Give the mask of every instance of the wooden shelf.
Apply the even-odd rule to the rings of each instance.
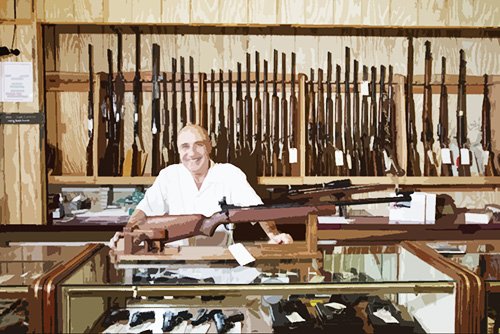
[[[50,175],[48,179],[49,184],[56,185],[150,185],[154,183],[155,177],[150,176],[128,177],[109,177],[99,176],[95,177],[91,176],[58,176]]]

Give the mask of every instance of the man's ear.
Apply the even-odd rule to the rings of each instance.
[[[207,140],[205,145],[209,155],[210,155],[212,151],[212,147],[211,142],[210,140]]]

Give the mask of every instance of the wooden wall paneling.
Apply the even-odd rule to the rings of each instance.
[[[305,16],[304,23],[307,24],[321,25],[324,24],[333,24],[334,20],[333,2],[329,0],[318,0],[314,1],[305,1]]]
[[[186,0],[168,1],[163,0],[161,3],[162,9],[162,17],[161,19],[163,23],[190,23],[190,12],[191,4],[192,0]]]
[[[108,71],[107,59],[108,37],[104,31],[104,27],[96,27],[96,32],[90,34],[90,43],[93,44],[94,50],[94,73],[104,72]]]
[[[492,146],[495,153],[495,165],[497,168],[497,170],[500,170],[500,161],[498,158],[500,150],[500,126],[497,125],[500,124],[500,113],[496,112],[492,112],[490,116],[491,116],[491,120]],[[495,84],[489,87],[489,94],[491,106],[491,110],[499,110],[500,106],[500,75],[492,75],[488,78],[490,82]]]
[[[248,0],[249,12],[248,21],[252,24],[277,24],[277,4],[276,0],[271,1],[269,0]]]
[[[5,0],[0,2],[0,17],[4,19],[14,19],[14,7],[15,1],[13,0]]]
[[[44,21],[45,19],[45,0],[36,0],[36,6],[35,10],[36,12],[36,17],[37,21]]]
[[[20,105],[20,112],[25,112],[27,113],[39,111],[38,90],[37,83],[38,85],[38,74],[36,56],[36,39],[34,26],[26,25],[17,25],[16,34],[14,41],[15,45],[21,52],[13,61],[26,62],[32,62],[33,72],[33,102],[25,102]]]
[[[245,72],[246,53],[248,49],[248,44],[249,38],[247,34],[241,34],[241,35],[237,33],[230,35],[224,35],[224,43],[223,41],[224,49],[222,55],[224,62],[223,67],[227,72],[227,69],[232,69],[236,74],[237,66],[237,62],[242,62],[242,72]],[[240,33],[244,33],[245,30],[242,28]]]
[[[1,221],[7,224],[22,224],[21,197],[21,179],[20,156],[21,150],[20,148],[19,133],[20,126],[16,125],[3,125],[3,133],[4,143],[9,143],[9,145],[3,145],[4,161],[4,173],[6,182],[4,186],[5,192],[6,211]],[[14,106],[8,106],[12,103],[4,103],[4,107],[3,112],[13,112],[12,107],[18,109]]]
[[[58,22],[74,22],[75,20],[74,5],[73,1],[63,0],[51,0],[49,1],[45,1],[45,17],[46,21],[57,23]]]
[[[498,39],[494,40],[490,39],[458,39],[458,42],[461,48],[465,50],[467,63],[467,72],[472,75],[495,74],[500,73],[500,60],[498,55],[500,54],[500,44]]]
[[[124,99],[124,106],[122,119],[124,123],[124,152],[131,148],[133,142],[134,106],[134,99],[133,92],[125,92]],[[136,49],[135,40],[135,34],[128,34],[122,33],[122,46],[123,50],[122,61],[122,72],[135,72],[135,61],[136,63],[135,54]],[[160,58],[163,60],[164,57]],[[161,51],[163,52],[163,47]]]
[[[145,91],[143,84],[142,103],[142,109],[140,133],[144,146],[144,151],[149,155],[146,163],[144,175],[147,176],[151,176],[152,140],[151,128],[152,116],[151,114],[152,110],[152,95],[151,91]],[[150,29],[144,30],[141,36],[141,72],[152,72],[152,47],[153,41],[151,31]]]
[[[339,25],[358,25],[363,24],[364,18],[362,14],[362,8],[363,0],[355,0],[348,2],[341,0],[334,0],[334,24]]]
[[[394,40],[392,43],[391,51],[389,55],[389,64],[393,66],[393,70],[394,74],[401,74],[406,76],[407,72],[407,48],[408,42],[407,38],[403,37],[399,37],[397,38],[391,38]]]
[[[218,69],[222,68],[226,71],[228,70],[224,66],[224,60],[222,55],[224,51],[224,39],[222,35],[209,34],[205,35],[200,35],[199,42],[199,49],[203,54],[203,56],[199,58],[198,63],[199,67],[199,71],[207,73],[208,78],[210,78],[210,74],[211,68],[218,72]],[[179,38],[183,38],[182,36]]]
[[[134,0],[103,0],[104,2],[103,14],[104,22],[114,23],[115,22],[135,22],[135,13],[133,13],[133,6]]]
[[[417,3],[418,9],[418,19],[417,26],[449,26],[449,17],[448,13],[449,7],[449,0],[422,0]]]
[[[319,45],[318,45],[320,37],[302,36],[294,36],[293,40],[291,40],[287,43],[293,43],[296,55],[297,69],[297,73],[302,73],[306,74],[309,79],[310,73],[310,69],[314,67],[315,73],[318,65]],[[278,44],[273,36],[273,49],[277,43]]]
[[[450,26],[471,26],[475,25],[474,21],[476,18],[474,14],[474,0],[465,0],[461,1],[449,1],[449,17],[450,15],[449,22]]]
[[[32,1],[34,0],[16,0],[15,3],[17,7],[16,10],[16,18],[19,19],[31,19],[32,17]]]
[[[194,80],[197,81],[197,74],[200,68],[199,61],[201,57],[200,50],[200,40],[202,35],[198,34],[187,34],[178,36],[177,41],[178,50],[177,54],[184,57],[185,65],[186,95],[186,99],[188,114],[187,121],[190,121],[189,116],[190,91],[189,76],[190,72],[189,63],[189,58],[193,56],[194,66]],[[197,83],[195,81],[195,95],[194,99],[196,108],[197,111],[199,102],[196,98]],[[178,69],[180,73],[180,71],[180,57],[178,60]],[[180,74],[179,74],[178,78],[180,79]]]
[[[248,23],[248,0],[219,0],[219,4],[218,8],[219,14],[219,18],[218,22],[226,24],[244,24]]]
[[[474,7],[476,16],[475,25],[480,26],[494,26],[498,27],[500,20],[500,9],[496,0],[482,0],[476,1]]]
[[[377,26],[390,25],[391,7],[391,0],[380,0],[378,1],[364,1],[362,6],[363,20],[362,25],[373,25]]]
[[[449,126],[448,131],[450,142],[450,149],[452,153],[452,158],[455,162],[459,152],[457,144],[456,134],[457,128],[456,116],[457,104],[457,94],[448,94],[448,108]],[[458,171],[454,163],[452,167],[452,171],[454,176],[458,176]],[[447,70],[448,72],[448,67]]]
[[[191,23],[218,23],[218,12],[219,0],[191,0],[191,13],[190,15]]]
[[[8,210],[6,198],[5,185],[6,176],[5,173],[5,141],[4,139],[5,125],[0,125],[0,221],[5,224],[9,223],[8,222],[7,212]],[[0,104],[0,112],[3,112],[3,104]]]
[[[104,0],[74,0],[75,22],[103,22],[104,17],[103,16],[103,12]]]
[[[413,26],[417,25],[418,0],[410,0],[404,3],[396,0],[391,0],[390,6],[391,10],[390,19],[390,25],[397,26]]]
[[[162,0],[134,0],[132,3],[132,18],[131,22],[140,23],[160,23],[162,19]]]
[[[392,139],[396,141],[396,152],[398,160],[400,167],[406,171],[407,156],[406,135],[406,122],[407,116],[405,112],[405,76],[400,74],[396,74],[399,72],[394,71],[394,76],[393,80],[395,109],[396,134],[395,138]]]
[[[335,64],[343,64],[344,54],[345,54],[344,47],[344,38],[339,36],[319,36],[315,38],[317,39],[316,58],[317,60],[315,68],[315,76],[317,76],[317,67],[321,67],[324,71],[324,78],[326,81],[327,61],[327,53],[330,52],[332,53],[333,78],[335,77]],[[310,74],[310,69],[304,69],[306,74]]]
[[[467,137],[470,143],[470,149],[473,154],[473,160],[471,164],[471,175],[478,175],[479,172],[483,172],[483,167],[481,162],[482,156],[482,150],[481,139],[482,133],[481,129],[482,119],[481,110],[482,112],[482,106],[483,96],[480,94],[467,94]],[[492,124],[493,128],[496,125]],[[494,110],[491,111],[494,113]]]
[[[277,0],[277,24],[305,24],[305,0]]]

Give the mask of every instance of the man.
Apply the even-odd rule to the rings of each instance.
[[[136,209],[130,218],[129,223],[139,222],[149,216],[191,214],[201,214],[208,216],[220,211],[219,200],[225,197],[228,204],[243,206],[259,205],[263,202],[247,181],[245,174],[238,168],[231,164],[218,164],[211,161],[209,156],[212,148],[208,133],[205,129],[197,125],[190,124],[179,130],[177,143],[181,163],[169,166],[161,170],[153,185],[147,190],[144,199],[137,205]],[[294,239],[288,234],[279,232],[273,222],[260,222],[260,225],[269,238],[269,243],[284,244],[292,243]],[[223,233],[224,226],[219,226],[218,231],[219,239],[228,234]],[[177,244],[186,245],[187,241],[181,240]],[[219,244],[224,242],[223,240],[216,240]]]

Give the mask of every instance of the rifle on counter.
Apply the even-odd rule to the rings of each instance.
[[[307,95],[308,109],[307,107],[308,116],[307,114],[308,123],[307,136],[306,151],[307,159],[306,164],[307,176],[316,176],[317,172],[315,164],[316,156],[316,121],[315,117],[316,109],[316,102],[314,88],[314,69],[311,68],[310,72],[309,89]]]
[[[272,145],[271,128],[270,129],[271,121],[270,102],[268,90],[268,64],[267,60],[264,60],[263,95],[263,117],[264,124],[263,129],[263,164],[264,168],[263,172],[263,176],[272,176],[272,154],[271,149]]]
[[[407,142],[407,176],[421,176],[420,159],[417,149],[417,139],[415,119],[415,108],[413,96],[413,71],[414,57],[413,40],[411,36],[408,40],[407,82],[406,83],[406,114],[407,118],[406,122]]]
[[[318,68],[318,90],[317,94],[316,125],[316,163],[315,161],[316,167],[315,168],[320,176],[328,175],[325,160],[323,159],[324,155],[324,149],[326,145],[325,117],[324,91],[323,80],[323,70],[320,68]]]
[[[289,120],[288,124],[289,128],[288,132],[289,144],[288,144],[290,152],[291,163],[295,163],[298,159],[296,146],[295,133],[295,123],[296,117],[298,110],[298,103],[295,91],[295,87],[296,81],[295,79],[296,75],[296,54],[292,51],[291,58],[291,90],[290,95]],[[294,151],[296,153],[292,154]]]
[[[228,72],[228,106],[227,108],[229,125],[228,138],[228,158],[229,156],[228,162],[233,163],[236,159],[236,150],[235,131],[234,127],[235,121],[235,115],[233,105],[233,101],[232,86],[233,88],[232,72],[230,69]]]
[[[440,92],[440,101],[439,118],[439,122],[437,126],[437,137],[438,135],[441,151],[441,171],[440,176],[452,176],[452,161],[451,152],[449,146],[450,142],[448,132],[448,96],[446,84],[446,58],[442,56],[442,64]]]
[[[421,135],[421,139],[424,149],[424,176],[437,176],[436,159],[433,149],[434,139],[433,135],[432,112],[432,87],[430,82],[432,74],[432,58],[430,41],[425,41],[425,61],[424,86],[422,120],[422,125],[423,127]]]
[[[353,63],[353,175],[359,176],[362,175],[366,175],[366,171],[362,163],[364,158],[363,153],[360,126],[360,110],[359,91],[358,76],[359,64],[356,58]]]
[[[248,156],[251,152],[253,148],[253,120],[252,100],[250,90],[250,82],[251,62],[251,58],[250,53],[246,53],[246,93],[244,101],[245,115],[244,123],[245,127],[245,141],[243,146],[244,150],[243,155]]]
[[[94,171],[93,166],[93,152],[94,134],[93,130],[94,116],[94,77],[93,54],[93,48],[92,44],[88,44],[89,70],[89,81],[88,104],[88,127],[87,125],[89,139],[88,144],[86,150],[86,176],[92,176]]]
[[[459,158],[457,161],[458,172],[459,176],[471,176],[470,165],[472,162],[472,154],[469,148],[469,144],[467,136],[466,100],[466,66],[465,53],[462,48],[460,51],[460,62],[458,84],[457,113],[457,142],[460,150],[459,154]]]
[[[210,78],[210,98],[209,115],[210,113],[209,131],[211,143],[215,150],[217,158],[219,154],[219,149],[217,146],[216,120],[216,116],[215,95],[215,72],[212,68]]]
[[[236,133],[237,131],[236,140],[236,146],[235,155],[238,160],[242,156],[244,141],[244,126],[243,122],[244,114],[244,109],[242,96],[241,67],[241,63],[237,62],[237,71],[236,94]]]
[[[481,141],[483,152],[483,159],[482,164],[484,167],[484,176],[498,176],[498,172],[494,164],[494,160],[495,156],[492,149],[491,136],[491,105],[488,94],[489,94],[488,83],[488,75],[484,73],[483,99],[482,108],[482,137]]]
[[[109,48],[107,51],[108,68],[107,85],[105,100],[105,112],[107,123],[107,130],[106,132],[107,144],[103,159],[100,163],[100,169],[99,174],[103,176],[118,176],[118,157],[119,144],[116,137],[116,117],[114,107],[114,103],[113,66],[113,59],[112,52]]]
[[[343,116],[341,90],[341,67],[337,63],[336,68],[336,85],[335,108],[335,166],[336,164],[334,176],[344,176],[346,172],[344,167],[345,163],[345,157],[343,147],[342,129],[343,121]]]
[[[195,104],[194,83],[194,59],[190,55],[189,59],[190,75],[189,73],[190,89],[190,105],[189,118],[189,122],[192,124],[196,124],[196,108]]]
[[[161,80],[162,82],[163,107],[162,113],[163,115],[162,122],[163,128],[162,159],[162,169],[173,163],[169,159],[169,139],[170,131],[169,127],[170,123],[170,118],[168,104],[168,88],[167,73],[163,71]]]
[[[389,65],[388,92],[387,94],[384,87],[380,89],[383,91],[383,105],[382,122],[381,126],[383,127],[382,144],[382,148],[385,152],[387,159],[390,164],[389,170],[386,165],[386,172],[396,176],[402,176],[406,173],[400,166],[397,157],[397,150],[396,141],[397,137],[395,111],[393,80],[393,69],[392,65]]]
[[[278,58],[278,51],[274,49],[273,70],[273,84],[272,107],[272,117],[273,131],[272,135],[273,139],[273,145],[272,149],[273,159],[272,167],[273,171],[273,176],[281,176],[281,171],[279,167],[279,161],[281,157],[280,136],[280,122],[279,118],[280,108],[280,104],[279,99],[277,94],[277,90]]]
[[[351,106],[350,83],[350,48],[346,46],[345,51],[345,78],[344,82],[345,86],[344,99],[345,99],[344,108],[345,112],[344,119],[344,145],[346,161],[346,166],[345,171],[346,175],[350,175],[354,174],[353,169],[353,161],[352,156],[354,151],[353,146],[351,118]]]
[[[152,47],[152,119],[151,123],[152,143],[152,175],[156,176],[159,174],[161,166],[160,165],[160,87],[159,83],[160,79],[160,48],[158,44],[153,44]]]
[[[262,138],[262,102],[260,98],[260,69],[259,52],[255,51],[255,81],[256,81],[254,102],[255,114],[256,125],[255,134],[255,146],[252,154],[255,158],[257,162],[257,175],[261,176],[265,176],[264,170],[267,162],[265,157],[263,153],[264,151],[264,144]]]
[[[170,134],[171,136],[170,144],[169,149],[169,154],[171,154],[169,160],[172,159],[172,163],[178,163],[179,159],[179,156],[177,144],[178,121],[177,98],[177,90],[176,92],[177,84],[176,76],[177,68],[177,59],[172,57],[172,106],[171,110],[172,130]]]
[[[219,124],[217,140],[217,158],[218,162],[229,162],[230,158],[229,156],[228,139],[228,133],[226,125],[224,110],[224,93],[223,84],[224,80],[223,76],[223,72],[221,69],[219,72],[219,105],[218,124]]]
[[[281,119],[282,137],[281,141],[282,151],[281,158],[282,164],[281,164],[283,176],[291,176],[290,153],[289,140],[288,135],[289,137],[289,118],[288,103],[286,97],[286,54],[282,52],[282,80],[281,103],[281,110],[282,114]]]
[[[361,162],[362,170],[364,171],[363,176],[373,176],[373,171],[370,164],[370,158],[371,154],[370,149],[370,137],[369,132],[370,130],[370,126],[368,118],[369,113],[368,100],[369,95],[367,85],[368,87],[368,68],[365,64],[363,67],[363,84],[365,88],[362,87],[361,115],[361,135],[362,149],[363,153],[362,155],[363,159]]]
[[[332,53],[328,51],[327,56],[327,73],[326,84],[327,88],[326,101],[326,124],[325,128],[326,134],[326,144],[323,150],[323,161],[326,170],[324,175],[330,176],[335,174],[335,148],[332,144],[334,140],[334,106],[332,98],[332,88],[331,84],[332,74]]]
[[[180,57],[181,75],[181,94],[180,113],[181,127],[184,127],[187,123],[187,109],[185,91],[185,70],[184,57]]]

